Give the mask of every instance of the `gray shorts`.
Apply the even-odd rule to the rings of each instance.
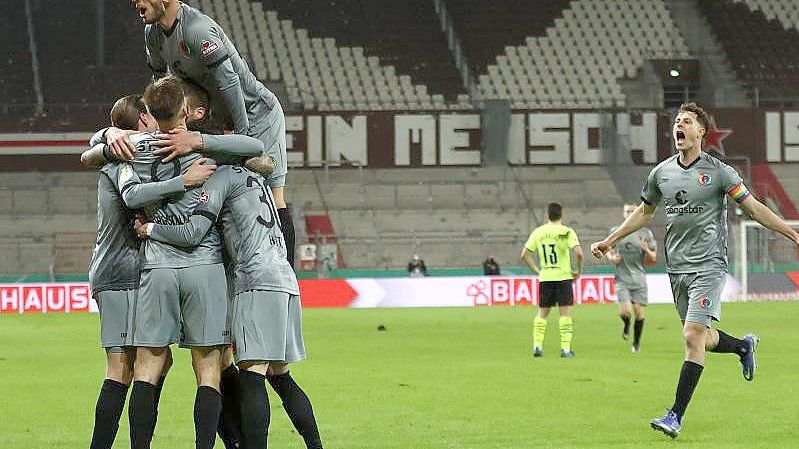
[[[98,305],[100,320],[100,335],[101,347],[105,348],[112,353],[120,353],[125,352],[125,348],[133,345],[133,319],[138,290],[132,289],[130,290],[110,290],[98,292],[95,296]]]
[[[293,363],[304,359],[306,354],[302,332],[302,314],[300,297],[286,293],[274,291],[253,290],[239,293],[234,300],[233,327],[233,336],[236,362],[252,361],[278,361]]]
[[[726,273],[718,271],[680,274],[669,274],[675,306],[681,320],[710,326],[712,321],[720,321],[721,315],[721,295],[726,279]]]
[[[287,158],[286,127],[284,111],[278,102],[261,124],[259,123],[252,125],[247,134],[263,142],[265,154],[269,155],[275,167],[275,171],[266,179],[271,188],[284,187],[285,185],[287,170]]]
[[[617,281],[616,286],[617,301],[620,303],[626,302],[630,302],[646,306],[648,303],[648,291],[646,286],[635,288],[629,288],[622,283]]]
[[[157,268],[142,271],[141,284],[137,301],[135,319],[134,346],[155,347],[164,347],[177,342],[186,347],[196,347],[225,345],[230,343],[230,332],[227,323],[227,285],[223,265],[220,263],[175,269],[169,268]]]

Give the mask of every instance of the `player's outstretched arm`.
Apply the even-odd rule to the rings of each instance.
[[[107,146],[103,143],[98,143],[82,153],[80,157],[81,166],[88,168],[97,168],[102,166],[108,162],[105,152]]]
[[[118,177],[117,185],[126,206],[131,209],[138,209],[153,203],[185,193],[186,189],[199,186],[209,179],[217,167],[212,164],[206,164],[207,159],[201,158],[196,161],[180,176],[168,180],[143,184],[131,167],[122,168]]]
[[[788,225],[784,220],[751,195],[739,203],[740,208],[747,213],[753,219],[765,227],[783,235],[794,243],[799,245],[799,233]]]
[[[198,132],[191,132],[184,129],[178,129],[165,134],[160,134],[156,136],[159,140],[153,142],[153,146],[161,146],[153,153],[159,155],[165,155],[162,161],[166,163],[178,157],[197,151],[212,157],[227,156],[238,158],[254,157],[263,154],[263,144],[260,140],[244,135],[233,134],[227,135],[220,135],[202,134]]]
[[[591,252],[597,259],[601,259],[617,242],[632,233],[643,227],[650,222],[654,215],[656,207],[642,202],[635,210],[618,228],[602,241],[591,245]]]
[[[218,175],[209,181],[204,188],[205,200],[198,205],[193,212],[188,222],[181,225],[165,225],[149,223],[136,227],[137,234],[143,238],[148,238],[181,247],[191,247],[199,245],[211,227],[215,223],[223,205],[230,191],[230,185],[227,179]]]
[[[264,155],[262,156],[256,157],[245,160],[245,167],[251,170],[261,174],[262,176],[267,177],[275,170],[275,167],[270,156]]]

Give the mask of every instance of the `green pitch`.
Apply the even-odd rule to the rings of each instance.
[[[754,329],[761,337],[758,377],[751,383],[743,381],[736,356],[710,354],[700,385],[688,410],[681,435],[675,442],[649,429],[648,420],[661,415],[671,403],[682,356],[679,323],[670,305],[649,306],[641,354],[631,354],[628,343],[622,340],[615,306],[582,306],[575,310],[575,359],[559,359],[557,323],[551,316],[543,360],[530,357],[532,308],[341,310],[308,310],[305,314],[306,339],[312,359],[297,365],[292,371],[313,402],[326,448],[614,448],[796,448],[796,425],[799,409],[797,378],[799,351],[796,345],[799,302],[725,304],[723,329],[737,336]],[[104,369],[104,355],[97,347],[97,316],[89,315],[0,316],[0,446],[17,449],[62,448],[88,448],[93,422],[93,410]],[[194,380],[186,351],[176,350],[176,363],[165,386],[153,448],[193,449],[193,422]],[[304,448],[273,393],[270,448]],[[129,448],[127,418],[125,413],[115,447]]]

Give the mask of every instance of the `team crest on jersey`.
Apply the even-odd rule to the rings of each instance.
[[[712,302],[710,298],[709,298],[707,294],[705,294],[700,300],[700,306],[701,308],[706,310],[711,308],[712,304]]]
[[[191,54],[190,49],[186,43],[184,42],[186,41],[180,41],[178,46],[181,53],[185,56],[190,56]]]
[[[218,50],[219,47],[217,43],[209,41],[203,41],[201,45],[201,53],[203,57],[207,57],[208,56],[217,50]]]
[[[709,174],[705,173],[701,173],[699,177],[699,182],[700,186],[708,186],[711,184],[712,180],[711,176]]]
[[[203,191],[200,196],[198,200],[198,203],[208,203],[209,199],[209,195],[207,192]]]

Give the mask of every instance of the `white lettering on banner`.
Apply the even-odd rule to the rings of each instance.
[[[440,160],[440,165],[479,165],[481,161],[480,152],[480,148],[474,149],[470,149],[470,135],[469,130],[480,130],[480,116],[473,114],[448,114],[439,116],[439,138]]]
[[[512,114],[511,116],[508,141],[508,163],[515,165],[522,165],[527,163],[527,158],[526,131],[525,126],[526,114]]]
[[[436,118],[432,115],[396,115],[394,119],[395,126],[394,159],[395,166],[408,166],[411,162],[411,145],[421,145],[422,165],[437,165],[436,148]]]
[[[16,286],[4,286],[0,288],[0,313],[11,313],[16,312],[21,313],[19,298],[19,288]]]
[[[341,160],[358,161],[365,165],[368,164],[367,141],[367,118],[364,116],[354,116],[351,120],[351,126],[344,118],[337,116],[326,116],[325,121],[326,131],[325,146],[326,160]]]
[[[799,162],[799,112],[786,112],[783,114],[784,122],[784,157],[786,162]]]
[[[305,159],[304,149],[296,147],[295,136],[296,134],[304,131],[304,116],[285,116],[286,126],[286,135],[287,157],[287,162],[292,163],[303,163]]]
[[[23,307],[23,311],[27,313],[36,312],[46,313],[46,305],[43,305],[42,296],[43,287],[23,287],[23,296],[24,300]]]
[[[78,312],[94,312],[98,311],[96,302],[90,296],[90,291],[88,283],[31,283],[29,284],[0,284],[0,313],[29,313]]]
[[[767,112],[765,115],[766,151],[767,159],[768,162],[782,162],[782,151],[781,112]]]
[[[639,125],[631,125],[631,114],[627,113],[620,113],[616,114],[617,132],[620,136],[626,134],[629,136],[631,150],[638,150],[642,151],[643,159],[643,163],[655,163],[657,160],[657,114],[653,112],[640,113],[642,123]]]
[[[319,161],[323,160],[323,152],[322,117],[316,116],[308,116],[306,124],[306,157],[305,161],[311,166],[320,166]]]
[[[528,135],[529,139],[528,158],[528,164],[569,164],[571,159],[570,154],[571,141],[569,127],[569,113],[535,113],[528,115]]]
[[[594,128],[600,134],[601,124],[601,115],[594,113],[574,113],[573,120],[574,162],[578,164],[598,164],[602,162],[601,146],[593,148],[589,146],[589,131]]]

